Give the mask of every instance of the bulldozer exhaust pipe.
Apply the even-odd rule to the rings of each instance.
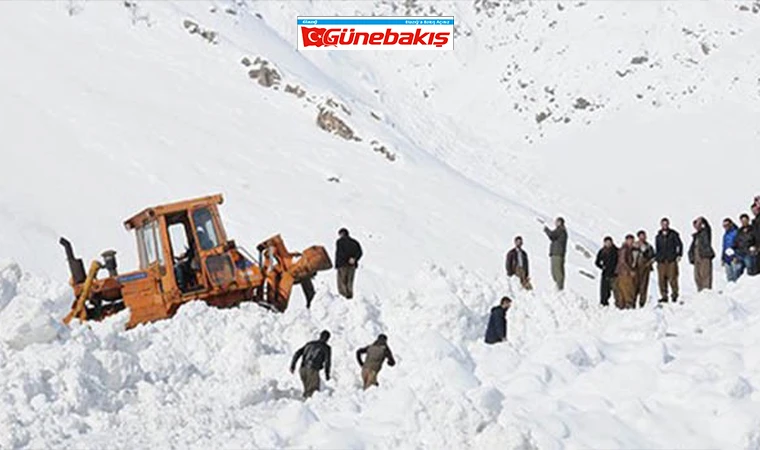
[[[75,257],[71,243],[65,238],[61,236],[59,242],[64,248],[71,275],[74,282],[74,284],[81,284],[86,280],[86,276],[84,266],[82,260]]]

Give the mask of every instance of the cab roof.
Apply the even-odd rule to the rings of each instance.
[[[205,206],[218,205],[223,203],[223,198],[222,194],[217,194],[185,200],[147,208],[131,217],[124,222],[126,229],[129,230],[140,227],[145,223],[158,217],[175,213],[194,209],[198,207]]]

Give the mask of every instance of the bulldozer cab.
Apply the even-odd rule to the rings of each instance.
[[[234,242],[228,241],[218,213],[217,205],[222,201],[220,196],[212,196],[191,201],[175,203],[145,210],[125,222],[126,228],[134,230],[135,234],[141,270],[161,280],[160,290],[171,297],[195,296],[200,293],[220,288],[224,283],[234,278],[234,269],[226,252],[234,248]]]

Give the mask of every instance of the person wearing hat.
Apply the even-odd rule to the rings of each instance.
[[[339,294],[348,299],[353,298],[353,287],[355,272],[363,253],[361,246],[358,241],[349,236],[349,232],[346,228],[339,229],[339,238],[336,243],[335,266],[337,270],[337,283]]]
[[[387,343],[387,336],[384,334],[379,334],[377,338],[373,344],[360,348],[356,352],[356,358],[362,370],[363,389],[365,390],[372,386],[379,386],[377,380],[377,376],[382,367],[383,363],[387,360],[389,366],[395,366],[395,360],[391,351]],[[362,355],[367,355],[363,362]]]
[[[324,329],[320,334],[319,339],[307,343],[294,354],[291,363],[290,372],[294,373],[298,360],[303,357],[299,373],[304,389],[303,398],[309,398],[316,391],[320,391],[320,381],[319,372],[324,368],[326,380],[330,381],[331,355],[331,348],[327,343],[330,337],[330,332]]]

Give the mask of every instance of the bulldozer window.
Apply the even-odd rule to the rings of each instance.
[[[208,208],[200,208],[193,211],[193,221],[195,225],[199,244],[202,250],[208,250],[218,246],[219,242],[212,215]]]
[[[171,243],[172,253],[174,257],[178,257],[188,250],[190,246],[184,222],[171,224],[168,228]]]
[[[160,250],[158,243],[157,223],[154,221],[147,224],[137,230],[138,239],[140,243],[139,248],[141,267],[143,270],[157,261],[163,266],[163,256]]]

